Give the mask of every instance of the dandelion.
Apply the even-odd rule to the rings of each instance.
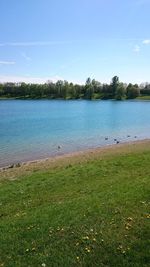
[[[85,250],[89,253],[92,251],[90,249],[86,247]]]
[[[26,249],[26,252],[29,252],[29,249]]]
[[[130,222],[133,221],[133,218],[129,217],[126,219]]]
[[[126,223],[125,225],[125,229],[128,230],[131,228],[131,224],[130,223]]]
[[[89,238],[90,237],[86,236],[82,238],[85,240],[89,240]]]
[[[78,255],[76,258],[78,262],[79,260],[80,259]]]
[[[147,217],[146,218],[150,219],[148,218],[150,218],[150,214],[149,214],[145,216]]]
[[[93,232],[93,229],[90,229],[91,232]]]
[[[41,266],[43,267],[46,267],[46,264],[44,263],[43,262]]]
[[[94,239],[93,237],[93,241],[96,241],[95,237]]]
[[[122,248],[122,245],[119,245],[117,249],[120,250],[122,250],[123,246]]]

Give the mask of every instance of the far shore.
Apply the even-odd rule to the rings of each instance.
[[[19,176],[23,176],[24,174],[29,173],[33,171],[44,170],[55,167],[66,166],[70,164],[76,163],[76,164],[84,162],[87,162],[93,159],[99,158],[101,159],[117,154],[123,154],[123,155],[140,151],[149,151],[150,149],[150,139],[146,139],[144,140],[140,140],[129,142],[110,145],[105,146],[92,149],[85,150],[77,152],[74,152],[62,155],[59,155],[43,159],[29,161],[16,164],[0,168],[0,178],[3,179],[5,178],[10,179],[15,179]]]
[[[89,99],[83,98],[76,98],[78,99],[72,98],[65,98],[67,99],[61,98],[54,98],[42,97],[40,98],[36,97],[38,98],[34,97],[36,98],[28,97],[0,97],[0,100],[62,100],[66,101],[73,100],[77,101],[80,100],[94,101],[101,100],[105,101],[109,100],[120,101],[150,101],[150,96],[148,95],[144,96],[140,96],[135,98],[129,98],[131,99],[124,98],[120,100],[117,100],[113,98],[107,98],[109,99],[101,98],[93,98]]]

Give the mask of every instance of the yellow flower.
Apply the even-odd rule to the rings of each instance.
[[[85,249],[89,254],[91,250],[90,249],[86,247]]]
[[[129,221],[133,221],[133,218],[129,217],[126,219]]]
[[[85,240],[89,240],[89,237],[87,236],[82,238]]]
[[[116,249],[121,250],[122,250],[123,246],[122,248],[122,245],[118,245],[120,246]]]
[[[79,256],[78,256],[76,258],[79,262]]]

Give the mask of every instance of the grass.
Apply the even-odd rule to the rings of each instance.
[[[144,100],[150,100],[150,95],[146,95],[144,96],[140,96],[135,99]]]
[[[15,267],[13,266],[22,267],[54,266],[67,267],[73,266],[106,267],[134,267],[145,267],[149,266],[149,229],[149,220],[150,186],[149,182],[150,174],[149,166],[150,158],[150,146],[146,149],[141,147],[139,150],[127,151],[123,152],[120,148],[118,153],[107,153],[101,156],[98,153],[97,156],[84,157],[77,160],[68,161],[68,159],[60,164],[54,164],[45,168],[35,168],[31,171],[23,172],[20,167],[16,173],[15,180],[1,179],[0,196],[0,229],[1,233],[0,248],[0,266]],[[7,170],[8,178],[14,170]],[[3,179],[3,172],[1,176]]]

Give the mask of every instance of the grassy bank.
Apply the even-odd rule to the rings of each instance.
[[[150,142],[123,146],[99,151],[91,152],[72,157],[61,158],[55,161],[49,161],[38,164],[32,164],[11,170],[1,171],[0,204],[0,227],[1,231],[0,244],[0,266],[16,267],[33,266],[55,266],[65,267],[76,266],[103,267],[114,266],[121,267],[128,266],[143,267],[149,266],[149,221],[150,217],[148,209],[149,199],[150,194],[149,185],[150,172],[149,168],[150,156]]]
[[[135,99],[142,100],[150,100],[150,96],[146,95],[148,96],[140,96]]]
[[[65,98],[60,98],[48,97],[44,96],[46,97],[38,97],[34,96],[34,97],[29,96],[21,97],[11,97],[3,96],[1,97],[0,95],[0,100],[46,100],[44,99],[51,100],[80,100],[78,99],[83,100],[117,100],[114,98],[104,98],[102,95],[98,94],[94,94],[92,98],[91,99],[87,99],[83,97],[82,96],[76,99],[76,98],[69,97],[69,96]],[[125,100],[123,101],[127,100],[127,101],[135,99],[133,100],[150,100],[150,95],[144,95],[146,96],[141,96],[129,99],[125,98],[120,99],[120,101]]]

